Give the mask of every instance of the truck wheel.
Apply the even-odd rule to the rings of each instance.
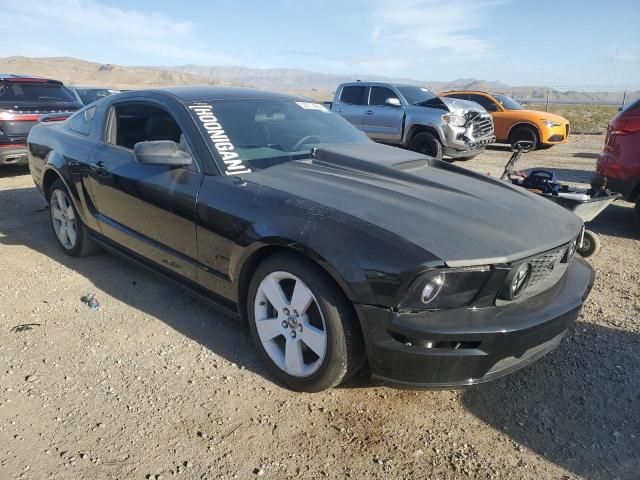
[[[432,134],[428,132],[421,132],[413,136],[409,142],[408,147],[409,150],[419,153],[441,160],[443,155],[442,146],[439,140]]]
[[[601,247],[600,241],[598,237],[595,233],[585,229],[582,245],[579,245],[576,252],[585,258],[589,257],[598,253]]]
[[[260,356],[266,366],[278,380],[295,391],[318,392],[335,386],[347,379],[363,365],[365,358],[362,335],[352,307],[343,293],[326,273],[304,257],[281,252],[268,258],[257,268],[250,283],[247,299],[247,308],[250,331]]]
[[[61,180],[56,180],[52,185],[48,192],[49,209],[52,228],[57,239],[58,243],[66,254],[76,257],[86,256],[101,250],[90,237],[89,239],[87,228],[83,223],[78,214],[74,206],[70,196],[64,184]]]
[[[515,129],[510,135],[509,142],[512,146],[519,141],[529,141],[534,143],[534,149],[539,148],[539,137],[537,132],[534,127],[526,126],[520,126]]]

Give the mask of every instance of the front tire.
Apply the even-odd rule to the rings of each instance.
[[[247,309],[251,334],[260,356],[272,374],[285,385],[296,391],[317,392],[334,387],[354,374],[364,362],[364,352],[362,336],[351,305],[342,292],[327,274],[306,258],[294,254],[280,253],[268,258],[256,269],[250,284],[247,299]]]
[[[74,206],[67,188],[61,180],[56,180],[51,186],[48,192],[48,196],[51,225],[59,245],[66,254],[76,257],[85,256],[94,253],[100,248],[89,238],[87,228],[83,223],[79,216],[77,211]]]
[[[428,132],[422,132],[414,135],[409,142],[408,147],[409,150],[441,160],[443,155],[443,150],[442,145],[438,139],[432,134]]]
[[[539,135],[534,127],[528,126],[521,126],[516,128],[517,129],[510,134],[509,142],[512,146],[519,141],[528,141],[533,142],[534,148],[532,149],[536,149],[540,147]]]

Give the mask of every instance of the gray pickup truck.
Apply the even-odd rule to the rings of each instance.
[[[495,141],[493,119],[485,109],[475,102],[437,96],[427,89],[415,85],[358,81],[339,85],[336,91],[334,101],[329,104],[332,111],[339,114],[370,137],[379,142],[402,147],[440,159],[445,156],[455,159],[469,159],[482,152],[486,145]]]

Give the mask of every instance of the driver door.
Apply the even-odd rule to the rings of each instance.
[[[483,107],[492,115],[494,123],[494,134],[498,140],[505,140],[508,134],[511,122],[501,105],[492,98],[486,95],[478,94],[470,94],[470,100],[480,104]]]
[[[398,95],[392,90],[386,87],[372,86],[371,91],[369,96],[368,107],[364,112],[363,119],[363,130],[372,138],[378,141],[388,143],[401,143],[402,139],[402,129],[404,117],[404,109],[400,106],[391,106],[386,104],[386,100],[390,98],[394,98],[399,100]]]
[[[143,164],[136,161],[133,152],[134,143],[147,140],[173,140],[191,151],[179,125],[167,110],[157,103],[149,101],[122,101],[113,104],[108,110],[103,139],[92,153],[90,160],[90,187],[98,213],[97,217],[102,234],[110,240],[132,252],[186,278],[195,281],[197,252],[195,219],[196,211],[196,197],[203,177],[196,160],[188,167]]]

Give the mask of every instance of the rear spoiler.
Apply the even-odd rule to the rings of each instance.
[[[60,122],[64,121],[71,116],[74,112],[58,112],[56,113],[52,113],[41,115],[37,123],[47,123]]]

